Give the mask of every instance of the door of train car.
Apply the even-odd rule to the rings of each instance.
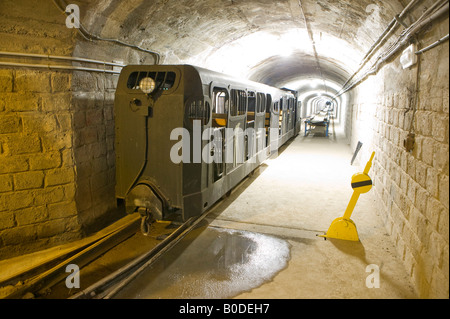
[[[281,113],[282,117],[280,125],[281,136],[280,137],[284,136],[287,132],[289,127],[289,99],[285,97],[283,97],[282,100]]]
[[[246,160],[250,159],[264,149],[265,145],[265,122],[266,100],[266,95],[263,93],[256,93],[253,91],[248,91],[248,98],[247,121],[245,138],[246,146]]]
[[[199,163],[203,163],[205,156],[203,153],[210,141],[203,138],[203,134],[208,125],[209,125],[211,112],[211,102],[208,96],[191,96],[187,99],[185,107],[186,115],[185,125],[189,132],[190,152],[190,156],[192,156],[192,164],[188,163],[184,163],[184,177],[188,180],[194,180],[198,177],[198,172],[195,168],[195,165]],[[209,172],[212,169],[207,165],[201,165],[201,174],[200,189],[205,189],[210,185]],[[199,190],[195,189],[196,188],[190,190],[186,186],[190,185],[194,186],[194,183],[186,183],[184,190],[186,192],[193,193]]]
[[[245,161],[253,157],[256,153],[256,138],[257,124],[256,126],[257,118],[257,105],[258,101],[256,92],[252,90],[247,91],[248,96],[247,101],[248,101],[247,110],[247,116],[246,125],[245,129],[247,134],[246,133],[244,137],[245,141],[244,152],[245,150],[244,159]]]
[[[299,134],[301,130],[301,110],[302,104],[301,106],[301,101],[297,101],[296,105],[295,114],[295,136]]]
[[[211,170],[213,175],[212,179],[213,183],[221,179],[225,174],[225,140],[226,134],[225,134],[228,123],[228,115],[229,111],[230,95],[226,85],[212,85],[211,100],[212,98],[212,112],[211,127],[213,130],[213,147],[210,153],[214,156],[214,160],[211,165],[213,166]]]
[[[225,148],[226,150],[225,158],[226,156],[226,173],[227,175],[245,162],[245,143],[244,132],[246,127],[247,111],[247,91],[240,89],[231,89],[229,116],[227,128],[232,130],[228,130],[233,133],[226,134]]]
[[[255,119],[255,123],[256,145],[256,153],[263,151],[266,145],[265,132],[265,121],[266,113],[267,98],[266,94],[262,93],[257,93],[257,103],[255,112],[256,112]]]
[[[294,100],[293,98],[289,98],[288,101],[288,108],[287,115],[288,113],[287,126],[287,132],[289,132],[293,129],[294,119]]]
[[[289,124],[289,99],[285,97],[283,97],[282,100],[282,106],[281,108],[282,112],[281,131],[281,137],[285,135],[287,133]]]
[[[265,114],[265,142],[264,146],[266,147],[270,146],[270,133],[273,114],[272,95],[267,93],[266,97]]]
[[[280,117],[280,102],[283,100],[275,100],[274,98],[274,102],[272,104],[270,109],[271,113],[270,130],[269,134],[270,136],[269,141],[270,139],[270,151],[272,155],[278,149],[279,143],[280,129],[279,130],[280,125],[279,121]]]

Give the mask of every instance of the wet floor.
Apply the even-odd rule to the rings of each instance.
[[[189,234],[173,248],[127,286],[114,297],[128,299],[134,298],[145,299],[195,299],[206,298],[210,299],[231,298],[239,294],[256,288],[269,281],[279,272],[287,266],[290,256],[290,244],[284,240],[274,237],[256,233],[207,226],[203,226],[193,231]]]
[[[385,227],[385,218],[373,192],[366,193],[359,200],[352,217],[357,225],[360,242],[351,243],[318,238],[316,234],[323,234],[335,218],[342,216],[352,193],[349,181],[353,173],[361,172],[363,168],[349,165],[353,153],[342,139],[307,137],[299,136],[280,153],[277,159],[269,160],[258,168],[255,173],[236,187],[231,194],[214,207],[202,225],[187,236],[137,279],[114,297],[118,298],[179,299],[213,298],[222,299],[334,299],[338,298],[377,299],[404,299],[417,298],[417,294],[396,247]],[[81,289],[86,289],[92,284],[159,244],[173,229],[171,225],[156,223],[150,237],[137,233],[81,270]],[[379,266],[380,288],[372,289],[367,286],[368,266]],[[53,288],[48,298],[66,298],[80,291],[69,291],[63,282],[60,290]],[[271,196],[260,196],[269,190]]]

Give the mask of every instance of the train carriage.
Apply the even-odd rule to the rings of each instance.
[[[146,220],[162,220],[179,216],[184,221],[191,217],[200,215],[234,187],[283,144],[298,133],[299,111],[295,94],[254,82],[239,80],[219,73],[188,65],[130,65],[123,69],[119,78],[115,100],[116,148],[116,196],[119,202],[124,202],[128,213],[139,211]]]

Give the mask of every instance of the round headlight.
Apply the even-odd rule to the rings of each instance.
[[[148,94],[152,93],[155,89],[156,85],[155,81],[151,78],[150,77],[146,77],[141,80],[139,84],[140,89],[146,94]]]

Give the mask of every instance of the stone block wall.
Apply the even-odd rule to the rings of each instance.
[[[115,175],[114,130],[113,105],[115,88],[119,76],[93,72],[54,70],[2,66],[0,70],[0,259],[7,258],[72,241],[92,233],[121,216],[117,210],[114,193]],[[50,1],[43,3],[32,0],[5,0],[0,2],[0,45],[2,51],[84,57],[100,60],[110,61],[117,48],[103,43],[81,44],[85,51],[75,53],[77,39],[76,30],[65,28],[65,17]],[[30,58],[2,57],[2,61],[38,64],[62,64],[62,62]],[[97,65],[73,63],[77,66],[97,67]],[[84,4],[77,1],[83,10]]]
[[[114,118],[114,94],[118,79],[118,75],[107,75],[100,73],[75,72],[74,77],[79,85],[73,87],[73,118],[74,140],[74,160],[76,167],[76,176],[77,190],[76,199],[80,222],[86,229],[90,229],[96,225],[99,220],[116,210],[115,189],[115,183]]]
[[[400,67],[399,54],[375,76],[371,77],[356,88],[357,95],[353,109],[353,123],[352,148],[360,139],[364,144],[362,158],[367,159],[371,151],[377,151],[371,175],[374,181],[374,190],[379,200],[381,214],[385,220],[388,233],[392,236],[398,251],[412,280],[421,298],[448,298],[449,294],[449,101],[448,55],[449,51],[447,42],[421,55],[418,101],[416,111],[414,109],[416,99],[415,90],[417,75],[417,66],[404,70]],[[431,43],[448,33],[448,20],[433,26],[432,30],[419,37],[422,47]],[[403,144],[411,130],[416,134],[415,147],[412,152],[407,152]]]
[[[73,151],[72,115],[71,111],[72,97],[72,74],[66,71],[54,72],[44,69],[33,69],[0,67],[0,259],[6,258],[73,240],[80,237],[80,227],[75,199],[76,190]],[[50,5],[35,1],[25,0],[13,1],[5,0],[0,2],[0,45],[2,51],[43,54],[68,55],[73,49],[74,34],[60,24],[61,14]],[[40,63],[37,59],[13,58],[2,57],[3,62]]]
[[[70,106],[72,102],[71,85],[71,75],[66,72],[54,73],[50,71],[13,70],[1,69],[0,74],[0,255],[10,256],[61,242],[78,238],[80,228],[78,220],[75,199],[76,188],[72,141],[73,137]]]

